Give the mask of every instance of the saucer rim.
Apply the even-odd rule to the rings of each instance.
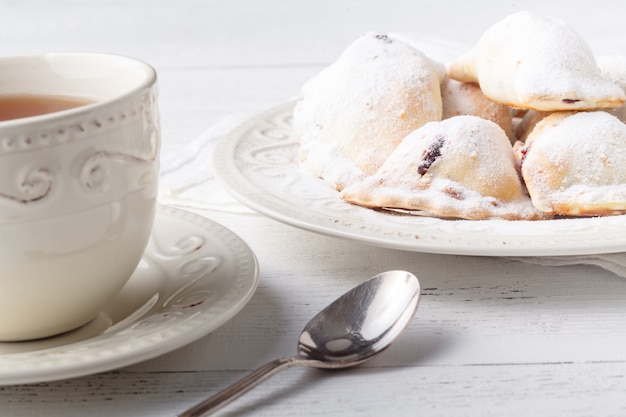
[[[123,346],[128,337],[121,338],[119,345],[110,347],[108,354],[98,354],[98,342],[115,337],[119,332],[108,332],[116,323],[85,339],[54,347],[13,353],[0,353],[0,386],[47,382],[91,375],[132,365],[163,355],[187,345],[203,337],[216,330],[238,314],[248,303],[256,291],[260,280],[258,259],[255,254],[246,242],[228,228],[202,215],[175,207],[158,204],[154,228],[165,227],[163,223],[159,223],[159,217],[170,216],[201,229],[213,237],[219,234],[222,243],[230,244],[231,260],[236,262],[239,268],[238,275],[229,278],[239,282],[232,303],[218,312],[208,310],[215,309],[212,305],[203,307],[181,323],[175,322],[171,329],[160,327],[151,332],[145,332],[136,337],[141,343],[133,343],[134,347]],[[127,323],[122,330],[159,312],[156,310],[139,316]],[[71,357],[72,348],[82,349],[89,354],[82,356]],[[132,312],[117,322],[118,323],[132,316]],[[33,342],[7,342],[13,345]],[[149,246],[143,256],[149,256]],[[100,311],[105,311],[109,304]]]

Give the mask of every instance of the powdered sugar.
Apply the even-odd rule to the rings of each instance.
[[[370,33],[361,37],[346,49],[336,62],[325,69],[305,84],[302,91],[303,95],[294,112],[294,130],[301,144],[302,157],[306,164],[339,189],[363,176],[375,172],[403,137],[411,131],[429,121],[441,119],[441,101],[439,83],[445,72],[443,66],[434,63],[413,47],[383,35]],[[334,164],[347,159],[348,169],[338,170]]]
[[[539,122],[527,142],[522,171],[535,205],[548,212],[557,212],[574,215],[583,214],[606,214],[624,210],[626,206],[626,125],[614,116],[602,111],[550,115]]]
[[[619,86],[623,89],[626,89],[626,55],[601,55],[596,58],[598,66],[603,77]]]
[[[559,110],[608,108],[619,107],[625,100],[624,91],[601,76],[592,51],[583,38],[560,20],[525,11],[509,15],[488,29],[471,52],[451,64],[449,70],[450,78],[478,82],[485,95],[495,101],[516,107],[550,111]]]
[[[344,190],[341,197],[353,203],[368,206],[422,210],[444,217],[455,217],[471,219],[490,218],[523,219],[534,219],[543,217],[532,205],[525,193],[519,178],[511,146],[503,130],[494,123],[475,116],[458,116],[439,122],[431,122],[407,136],[390,156],[377,173]],[[429,164],[423,172],[419,169],[425,160]]]
[[[509,107],[492,101],[486,98],[478,86],[473,83],[464,83],[447,78],[441,83],[442,99],[442,106],[443,110],[442,117],[444,119],[460,115],[474,115],[492,121],[500,126],[513,142],[515,138],[512,122],[512,112]]]
[[[577,33],[557,19],[522,12],[510,15],[487,30],[475,48],[447,68],[450,75],[467,83],[448,80],[441,67],[407,44],[383,35],[367,34],[348,47],[337,61],[307,83],[294,113],[294,130],[299,141],[302,165],[335,187],[346,201],[368,207],[415,210],[436,216],[472,219],[544,219],[556,214],[569,215],[613,214],[626,211],[626,136],[624,125],[606,112],[579,113],[570,121],[570,113],[558,112],[535,126],[536,121],[557,110],[617,107],[624,101],[626,59],[599,59],[601,71],[589,47]],[[518,137],[511,124],[511,109],[508,105],[545,111],[529,111],[520,126],[524,134]],[[524,139],[533,131],[526,145],[518,143],[513,151],[511,140]],[[541,132],[553,139],[534,142]],[[518,158],[526,158],[523,179]],[[446,107],[442,107],[442,93],[449,99]],[[507,130],[508,138],[499,126],[486,120],[491,119]],[[529,183],[530,199],[523,180]],[[481,87],[466,82],[478,81]],[[479,116],[458,116],[454,114],[470,114]],[[622,108],[611,112],[618,115]]]

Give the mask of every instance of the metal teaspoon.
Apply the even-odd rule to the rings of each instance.
[[[332,303],[314,317],[305,327],[299,337],[297,356],[279,358],[264,365],[247,376],[218,393],[184,412],[176,417],[200,417],[213,413],[280,371],[295,366],[332,369],[346,368],[363,363],[384,350],[392,343],[414,317],[420,296],[420,284],[415,275],[405,271],[388,271],[377,275],[350,290]]]

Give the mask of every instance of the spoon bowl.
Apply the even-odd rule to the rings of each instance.
[[[405,271],[389,271],[375,276],[344,294],[310,320],[300,335],[298,347],[298,355],[303,358],[313,359],[324,363],[323,367],[332,367],[336,368],[353,366],[368,360],[388,347],[398,336],[414,316],[419,301],[420,287],[419,282],[413,274]]]
[[[211,414],[234,400],[281,370],[296,366],[332,369],[344,368],[358,365],[370,359],[387,348],[400,334],[412,320],[416,312],[420,295],[420,285],[416,276],[406,271],[388,271],[377,275],[355,287],[337,299],[311,319],[300,334],[297,355],[276,359],[259,368],[238,382],[182,413],[177,417],[199,417]]]

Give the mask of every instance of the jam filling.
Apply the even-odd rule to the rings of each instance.
[[[445,142],[445,137],[441,135],[437,135],[434,140],[427,148],[422,156],[421,160],[418,166],[417,171],[419,175],[424,175],[436,160],[441,157],[441,150]]]
[[[378,34],[374,36],[377,37],[375,38],[382,41],[385,43],[392,43],[393,41],[390,37],[384,34]]]

